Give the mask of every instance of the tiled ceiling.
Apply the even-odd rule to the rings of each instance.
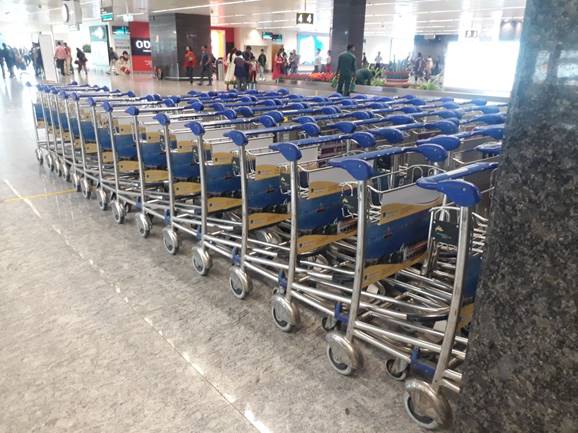
[[[492,31],[505,19],[522,19],[526,0],[391,0],[387,1],[369,0],[367,3],[365,35],[370,36],[403,36],[414,33],[421,34],[455,34],[467,29],[477,30],[481,34]],[[214,26],[249,27],[274,31],[286,29],[326,33],[330,31],[333,9],[333,0],[114,0],[115,15],[130,13],[137,20],[146,20],[149,14],[168,13],[172,12],[205,14],[210,15]],[[14,23],[42,23],[58,24],[60,20],[60,10],[63,0],[1,0],[0,5],[0,21]],[[98,19],[100,0],[81,0],[84,20]],[[313,25],[297,25],[295,13],[305,11],[313,13],[315,17]]]

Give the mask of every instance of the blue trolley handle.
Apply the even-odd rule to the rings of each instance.
[[[365,137],[357,136],[360,134],[367,134],[362,132],[363,133],[347,134],[325,135],[287,142],[275,143],[269,146],[269,148],[280,153],[289,161],[297,161],[301,159],[302,155],[300,148],[305,147],[312,146],[335,141],[339,141],[347,139],[358,139],[360,142],[367,139],[374,140],[370,133]]]
[[[303,130],[308,135],[312,137],[317,137],[320,133],[320,129],[318,125],[314,123],[307,123],[303,124],[298,124],[267,127],[262,129],[244,130],[246,131],[234,130],[226,132],[224,136],[231,139],[237,146],[245,146],[249,141],[250,137],[271,133],[275,134],[276,133],[286,132],[298,130]]]
[[[493,170],[498,166],[498,162],[478,162],[457,169],[427,177],[422,178],[417,180],[416,184],[422,188],[437,191],[443,193],[453,202],[462,207],[472,207],[480,201],[480,192],[477,186],[461,178],[486,171]]]
[[[402,147],[391,147],[346,157],[334,158],[329,161],[330,166],[341,168],[345,170],[354,178],[359,181],[365,181],[374,176],[373,166],[367,161],[409,153],[420,153],[427,159],[433,162],[441,162],[447,158],[447,152],[442,146],[435,144],[425,144],[420,146]]]

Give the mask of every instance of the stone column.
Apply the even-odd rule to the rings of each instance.
[[[153,67],[161,67],[164,71],[166,77],[177,77],[186,75],[182,67],[183,61],[184,50],[187,45],[190,46],[197,56],[198,61],[200,61],[200,53],[202,45],[210,45],[210,15],[180,14],[169,14],[150,15],[150,31]]]
[[[337,65],[337,58],[339,54],[346,50],[347,45],[352,44],[357,48],[355,53],[358,61],[358,67],[361,63],[364,37],[364,31],[366,4],[366,0],[334,0],[333,15],[333,22],[331,32],[331,40],[332,62],[333,70],[335,70]]]
[[[578,370],[576,305],[578,282],[578,0],[528,0],[527,4],[516,78],[491,216],[486,261],[477,295],[475,316],[464,371],[464,380],[453,430],[460,433],[570,433],[578,431],[577,383],[576,374]]]

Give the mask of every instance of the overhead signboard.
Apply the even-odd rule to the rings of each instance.
[[[265,40],[270,40],[276,42],[282,42],[282,34],[276,34],[272,32],[262,32],[262,39]]]
[[[114,17],[113,12],[113,0],[101,0],[100,15],[101,21],[105,22],[112,21]]]
[[[296,14],[296,24],[313,24],[314,22],[314,13],[300,12]]]

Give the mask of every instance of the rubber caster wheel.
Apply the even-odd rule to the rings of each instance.
[[[247,272],[236,266],[235,266],[230,269],[229,280],[229,286],[234,296],[239,299],[243,299],[251,292],[253,287],[252,280],[248,275]]]
[[[63,167],[62,172],[62,176],[66,182],[70,182],[71,180],[70,170],[66,164],[64,164]]]
[[[111,204],[111,208],[114,221],[117,224],[123,224],[125,220],[125,216],[126,216],[124,208],[118,201],[119,200],[114,200]]]
[[[39,163],[39,165],[43,165],[43,156],[42,151],[38,148],[35,149],[35,154],[36,158]]]
[[[452,415],[451,408],[446,398],[442,395],[434,391],[430,384],[421,380],[411,379],[406,382],[406,391],[404,395],[404,405],[406,412],[411,419],[422,428],[430,430],[435,430],[448,427],[451,423]]]
[[[295,330],[300,320],[299,310],[293,301],[288,301],[283,295],[275,294],[272,299],[272,305],[271,309],[272,313],[272,317],[275,324],[281,331],[289,333]]]
[[[208,252],[204,249],[200,247],[195,247],[197,248],[193,248],[192,255],[192,263],[193,267],[198,274],[202,276],[206,276],[210,270],[212,266],[212,259]]]
[[[96,192],[96,197],[98,204],[99,208],[103,211],[107,211],[109,204],[109,199],[107,193],[101,188],[99,188]]]
[[[324,316],[321,321],[322,326],[324,330],[329,332],[337,328],[339,323],[334,317],[330,316]]]
[[[164,228],[162,234],[163,243],[166,250],[170,255],[174,255],[178,252],[179,248],[179,239],[177,233],[173,229],[169,228]]]
[[[90,183],[87,178],[83,178],[80,182],[82,196],[86,199],[89,200],[91,197],[92,192]]]
[[[150,234],[152,227],[152,223],[149,216],[142,213],[140,213],[135,216],[136,221],[136,225],[138,233],[142,238],[147,238]]]
[[[406,379],[408,373],[408,369],[409,365],[408,363],[400,359],[396,358],[391,358],[385,361],[385,366],[387,375],[391,378],[397,381],[402,381]]]
[[[352,375],[354,371],[361,367],[362,361],[361,355],[358,349],[340,333],[332,332],[326,335],[327,346],[326,353],[331,366],[340,374],[346,376]]]
[[[53,165],[54,167],[54,169],[53,170],[58,177],[62,177],[62,173],[61,164],[57,161],[55,161]]]
[[[52,171],[54,170],[54,163],[53,159],[49,153],[46,157],[46,167]]]
[[[75,173],[74,172],[71,176],[71,179],[73,186],[77,192],[79,192],[81,191],[80,180],[79,176]]]

